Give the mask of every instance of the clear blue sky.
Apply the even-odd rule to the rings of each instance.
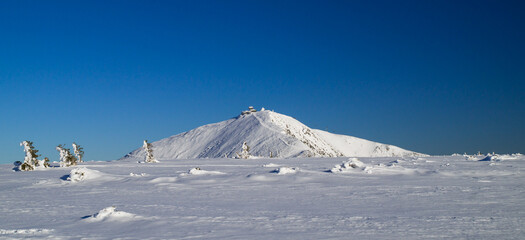
[[[234,117],[249,106],[264,107],[296,118],[310,127],[386,143],[429,154],[473,153],[478,151],[506,153],[525,152],[525,8],[522,1],[183,1],[0,1],[0,164],[23,159],[24,154],[19,142],[30,139],[45,157],[58,161],[55,145],[76,142],[85,148],[87,160],[115,160],[141,145],[143,139],[154,141],[207,124],[222,121]]]

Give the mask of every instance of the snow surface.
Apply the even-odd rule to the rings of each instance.
[[[201,239],[525,239],[525,175],[525,155],[415,157],[329,158],[187,159],[169,160],[154,164],[140,164],[135,161],[85,162],[76,167],[53,167],[44,171],[14,172],[11,165],[0,165],[0,239],[188,239],[192,238]]]
[[[271,156],[283,158],[306,157],[338,157],[342,156],[355,157],[417,156],[425,156],[421,154],[399,148],[395,146],[378,143],[350,136],[332,134],[324,131],[312,129],[291,117],[271,111],[266,110],[242,115],[222,122],[207,125],[151,143],[155,158],[162,159],[225,158],[232,158],[242,151],[243,142],[247,143],[250,148],[251,155],[258,157],[267,157]],[[145,152],[141,147],[123,157],[141,160],[145,159]]]

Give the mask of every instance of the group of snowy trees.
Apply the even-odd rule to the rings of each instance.
[[[145,153],[145,161],[143,162],[150,163],[156,163],[160,161],[156,160],[153,154],[152,144],[147,142],[147,140],[144,140],[143,144],[143,148]],[[238,159],[248,159],[252,157],[250,153],[250,148],[245,141],[244,143],[243,141],[241,152],[237,152],[236,154]],[[272,157],[272,153],[270,153],[270,157]]]
[[[38,168],[46,168],[50,167],[49,160],[46,156],[43,160],[38,160],[39,154],[37,154],[38,150],[35,149],[32,141],[23,141],[20,145],[24,147],[25,154],[26,154],[24,162],[18,161],[14,162],[15,170],[24,171],[30,171],[34,170]],[[60,167],[67,167],[74,166],[83,161],[84,152],[82,147],[74,142],[72,145],[73,147],[73,155],[70,150],[71,149],[65,147],[65,145],[61,144],[56,147],[60,157]],[[155,163],[159,161],[154,158],[151,142],[149,144],[145,139],[143,147],[145,151],[146,155],[145,162],[150,163]]]
[[[34,170],[38,168],[49,168],[49,160],[46,156],[43,160],[36,159],[41,155],[37,154],[38,150],[35,149],[32,141],[23,141],[20,145],[24,147],[24,151],[26,155],[23,163],[19,161],[15,161],[15,168],[21,171],[30,171]],[[84,153],[83,148],[75,143],[73,143],[74,155],[71,154],[70,149],[66,148],[61,144],[56,147],[56,149],[59,153],[60,157],[60,167],[67,167],[77,165],[78,162],[83,162],[83,157]]]
[[[77,165],[77,162],[82,162],[82,158],[84,153],[81,147],[75,143],[72,144],[74,151],[75,156],[71,155],[70,149],[66,148],[63,144],[58,145],[55,149],[59,152],[60,158],[60,166],[63,167],[67,167]]]
[[[34,149],[33,142],[29,141],[23,141],[20,145],[24,147],[26,155],[23,163],[19,161],[15,161],[15,166],[18,170],[23,171],[30,171],[34,170],[38,168],[49,168],[49,160],[46,156],[43,161],[37,159],[40,155],[37,154],[38,150]],[[76,165],[80,162],[83,162],[84,153],[83,149],[79,144],[72,143],[74,156],[70,151],[71,150],[67,148],[62,144],[58,145],[55,149],[59,152],[60,158],[60,167],[68,167]],[[145,152],[145,163],[155,163],[160,162],[154,157],[153,153],[152,144],[147,142],[145,139],[143,143],[143,148]],[[243,159],[247,159],[252,157],[250,153],[250,148],[245,141],[244,143],[243,141],[241,153],[236,152],[238,158]]]
[[[147,142],[147,140],[144,140],[143,144],[143,148],[145,152],[145,162],[148,163],[155,163],[160,162],[154,158],[153,153],[152,144]],[[252,157],[250,153],[250,148],[247,144],[246,142],[243,142],[240,154],[238,151],[236,154],[238,159],[248,159]],[[273,157],[271,152],[269,157]]]

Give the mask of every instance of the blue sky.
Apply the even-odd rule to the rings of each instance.
[[[472,153],[476,152],[525,153],[525,25],[524,4],[520,1],[17,1],[0,1],[0,164],[24,159],[19,142],[30,139],[44,156],[57,161],[56,145],[76,142],[85,148],[87,160],[115,160],[141,145],[143,139],[154,141],[204,125],[234,117],[249,106],[263,107],[294,117],[310,127],[396,145],[407,149],[430,154]]]

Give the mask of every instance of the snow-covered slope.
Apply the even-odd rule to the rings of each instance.
[[[339,135],[312,129],[291,117],[271,111],[266,110],[258,112],[244,113],[235,118],[221,122],[207,125],[176,135],[152,143],[154,154],[157,159],[180,159],[203,158],[234,157],[241,152],[241,147],[244,141],[248,144],[252,156],[270,157],[269,156],[286,158],[301,157],[334,157],[345,156],[368,157],[397,156],[415,156],[420,154],[389,145],[377,143],[349,136]],[[138,148],[127,155],[123,158],[144,158],[144,152],[142,148]]]
[[[396,146],[374,142],[367,140],[355,137],[330,133],[325,131],[314,129],[313,131],[320,136],[329,144],[339,151],[345,156],[366,157],[375,157],[398,156],[423,156],[423,154],[413,152],[400,148]]]

